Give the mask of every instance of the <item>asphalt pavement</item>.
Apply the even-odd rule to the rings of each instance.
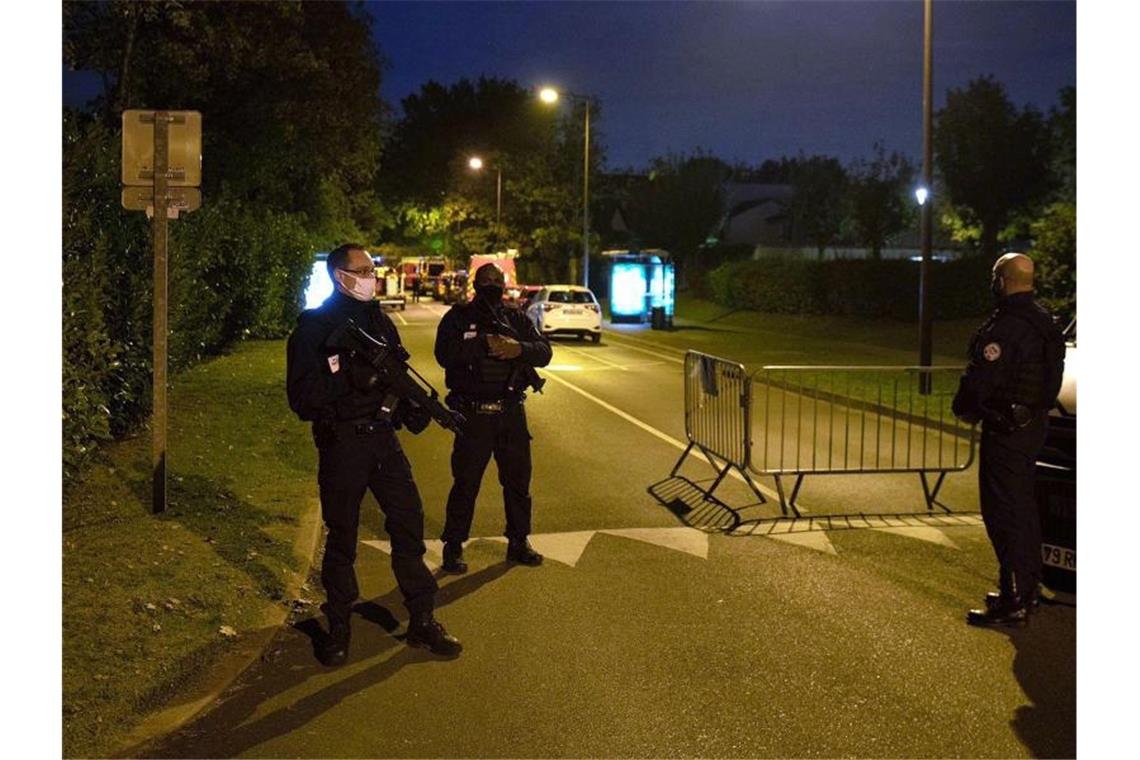
[[[366,497],[357,565],[363,595],[354,624],[350,663],[339,669],[323,668],[312,657],[313,607],[280,632],[269,652],[197,720],[141,752],[150,757],[257,757],[1075,757],[1075,606],[1045,604],[1027,629],[1008,633],[966,627],[963,614],[991,588],[996,564],[977,513],[975,473],[949,475],[942,495],[953,511],[927,514],[916,474],[819,476],[804,483],[804,519],[785,520],[773,499],[761,504],[739,479],[730,478],[718,491],[721,503],[702,501],[692,485],[712,479],[710,466],[693,458],[675,479],[667,477],[685,442],[681,353],[628,331],[608,330],[600,345],[557,340],[545,391],[526,402],[535,462],[533,545],[548,558],[539,569],[504,564],[502,495],[491,463],[480,492],[465,576],[442,576],[436,616],[465,644],[459,659],[442,662],[401,642],[406,618],[389,566],[388,546],[377,503]],[[434,425],[418,437],[400,433],[424,500],[429,563],[437,566],[449,474],[450,434]],[[430,356],[436,325],[446,307],[429,302],[395,314],[415,367],[442,390],[443,375]],[[760,479],[761,488],[772,496],[772,479]]]

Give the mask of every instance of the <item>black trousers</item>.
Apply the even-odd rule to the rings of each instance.
[[[316,434],[319,456],[318,478],[323,519],[328,529],[321,576],[328,600],[323,608],[330,618],[348,620],[353,602],[360,596],[354,568],[361,503],[367,488],[371,490],[385,515],[385,529],[390,539],[392,569],[408,610],[413,615],[431,611],[438,585],[424,562],[424,518],[422,504],[409,464],[392,429],[386,425],[375,432],[360,434],[353,424],[339,423]]]
[[[1011,433],[1003,433],[984,427],[981,441],[979,475],[979,487],[983,520],[1000,568],[1000,589],[1003,595],[1025,599],[1036,590],[1042,574],[1041,528],[1039,514],[1034,492],[1036,458],[1045,440],[1045,416],[1040,414],[1028,427]]]
[[[476,500],[484,472],[492,455],[495,459],[503,492],[506,517],[505,535],[510,540],[524,541],[530,533],[532,504],[529,488],[532,470],[529,434],[523,403],[516,403],[497,414],[478,414],[464,409],[467,420],[462,433],[455,437],[451,460],[454,482],[447,501],[445,526],[441,537],[444,542],[462,542],[469,538]]]

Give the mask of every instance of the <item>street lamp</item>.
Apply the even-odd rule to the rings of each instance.
[[[589,287],[589,156],[590,134],[590,98],[576,93],[566,92],[561,94],[573,100],[580,101],[584,103],[583,190],[583,282],[584,286]],[[557,103],[560,97],[559,91],[551,87],[543,87],[539,93],[539,97],[542,102],[551,105]]]
[[[502,176],[501,169],[497,164],[496,169],[497,176],[496,187],[496,222],[495,243],[497,248],[500,241],[501,227]],[[484,166],[483,160],[477,156],[470,157],[468,163],[469,168],[475,171],[481,171]]]

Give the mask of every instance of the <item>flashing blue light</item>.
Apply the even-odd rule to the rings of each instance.
[[[333,285],[328,276],[325,261],[315,261],[312,266],[308,284],[305,291],[305,309],[317,308],[333,291]]]
[[[619,317],[630,317],[643,315],[644,310],[644,297],[646,293],[646,282],[645,267],[641,263],[621,262],[615,262],[613,266],[611,290],[611,315]]]

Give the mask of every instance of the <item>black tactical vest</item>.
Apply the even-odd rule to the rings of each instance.
[[[1056,399],[1062,384],[1064,354],[1065,349],[1063,336],[1047,312],[1031,302],[1025,305],[1010,306],[1000,311],[1003,316],[1016,319],[1028,328],[1019,346],[1019,360],[1015,372],[1011,375],[1008,386],[999,392],[1000,396],[1012,402],[1040,410],[1051,408]]]

